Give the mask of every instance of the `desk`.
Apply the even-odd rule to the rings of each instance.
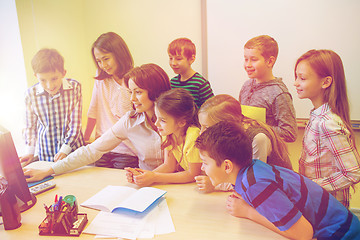
[[[258,224],[246,219],[235,218],[226,212],[225,204],[226,198],[229,193],[221,192],[216,192],[209,194],[203,194],[198,192],[195,182],[190,184],[153,185],[156,187],[167,191],[166,197],[170,212],[176,231],[173,233],[155,236],[155,239],[169,239],[173,240],[196,239],[204,239],[208,240],[215,239],[250,239],[254,240],[259,239],[286,239],[281,236],[273,232]],[[15,230],[5,231],[2,225],[0,228],[0,240],[43,239],[67,239],[63,237],[38,236],[38,226],[45,217],[44,203],[48,205],[53,202],[56,194],[64,196],[69,194],[76,195],[79,204],[86,200],[108,185],[121,185],[135,187],[135,185],[131,184],[126,181],[125,171],[123,170],[87,166],[66,174],[56,176],[53,180],[56,183],[56,187],[44,193],[37,195],[37,203],[30,209],[22,214],[22,226]],[[80,206],[78,212],[87,213],[90,223],[98,213],[98,211]],[[94,239],[94,235],[81,233],[80,239]],[[70,239],[76,239],[75,236]]]

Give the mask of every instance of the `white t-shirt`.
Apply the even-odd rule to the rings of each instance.
[[[95,80],[91,101],[89,107],[88,113],[88,117],[91,118],[96,119],[96,125],[95,138],[98,138],[110,128],[123,116],[129,111],[133,110],[133,106],[130,97],[130,91],[125,87],[120,85],[112,78],[108,78],[103,80]],[[136,154],[135,150],[130,142],[126,140],[120,144],[114,149],[111,151],[114,152],[121,153],[135,156]]]

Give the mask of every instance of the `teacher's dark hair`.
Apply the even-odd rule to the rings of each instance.
[[[131,69],[124,77],[125,83],[128,88],[128,83],[130,79],[140,88],[148,91],[148,96],[151,101],[155,101],[156,99],[161,93],[171,89],[169,78],[168,76],[162,68],[155,64],[145,64],[138,67]]]

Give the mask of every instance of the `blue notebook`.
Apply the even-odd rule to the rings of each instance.
[[[39,181],[31,182],[27,183],[27,184],[29,188],[31,187],[39,184],[45,182],[54,178],[53,176],[49,176]]]

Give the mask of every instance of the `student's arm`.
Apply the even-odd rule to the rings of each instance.
[[[332,153],[334,162],[337,170],[325,177],[312,180],[316,182],[325,189],[330,192],[339,190],[345,188],[357,183],[360,181],[360,162],[359,155],[356,149],[349,142],[348,137],[350,134],[347,129],[341,126],[335,121],[330,120],[321,125],[321,136],[327,136],[326,138],[322,138],[325,147]],[[347,135],[343,134],[347,132]]]
[[[91,98],[87,115],[88,116],[87,121],[86,130],[85,128],[84,137],[85,143],[88,144],[92,133],[94,128],[96,124],[96,117],[99,110],[98,109],[98,103],[99,93],[101,88],[99,84],[100,84],[100,81],[96,80],[95,80],[94,84]]]
[[[52,167],[56,175],[88,164],[93,163],[99,159],[104,154],[112,150],[117,146],[124,140],[127,139],[128,123],[129,115],[127,114],[120,119],[116,124],[109,129],[92,143],[81,147],[77,149],[62,160],[55,163]]]
[[[166,156],[164,160],[164,163],[162,164],[152,171],[145,170],[137,168],[131,168],[129,167],[124,169],[127,171],[127,179],[129,183],[132,183],[136,184],[141,187],[148,186],[156,182],[156,174],[159,173],[174,173],[176,170],[177,162],[175,158],[174,158],[172,154],[173,159],[167,155],[169,154],[167,149],[165,149],[164,152],[164,156]]]
[[[129,115],[127,114],[120,119],[113,127],[109,129],[92,143],[88,145],[80,147],[70,154],[65,158],[57,162],[51,167],[53,169],[47,169],[46,173],[51,172],[57,174],[61,174],[88,164],[93,163],[99,159],[102,155],[112,150],[124,140],[127,139],[127,127],[128,125],[127,120],[129,119]],[[32,171],[31,175],[35,181],[45,177],[45,173],[41,171]],[[33,179],[29,179],[30,182]]]
[[[200,107],[207,99],[208,99],[214,96],[214,94],[211,87],[209,82],[206,80],[200,88],[198,92],[199,96]]]
[[[172,153],[168,153],[167,149],[165,149],[164,153],[166,157],[165,158],[164,163],[157,168],[152,171],[148,171],[140,169],[135,169],[142,173],[133,177],[134,183],[141,187],[150,185],[153,183],[186,183],[194,181],[194,177],[200,174],[201,170],[201,163],[189,163],[189,169],[184,171],[176,172],[177,168],[177,161]]]
[[[58,152],[54,157],[54,162],[56,162],[63,159],[68,155],[62,152]]]
[[[280,93],[275,99],[272,105],[272,110],[274,114],[276,123],[277,122],[277,126],[272,126],[275,132],[287,142],[295,142],[297,135],[297,127],[295,111],[290,93]]]
[[[87,123],[84,135],[84,139],[86,143],[89,143],[89,140],[93,130],[96,124],[96,120],[97,119],[93,118],[88,117],[87,122]]]
[[[195,179],[197,185],[200,192],[207,193],[208,193],[212,192],[216,190],[212,183],[210,179],[207,175],[198,175],[200,176],[196,176]]]
[[[24,169],[25,176],[31,177],[27,179],[28,182],[37,181],[42,179],[52,174],[61,174],[74,169],[93,163],[101,157],[105,153],[110,151],[120,144],[122,140],[118,138],[113,134],[112,129],[110,129],[92,143],[88,145],[80,147],[70,154],[65,158],[60,161],[57,161],[55,164],[48,168],[40,170],[36,169]]]
[[[25,116],[26,121],[25,122],[25,127],[23,131],[23,133],[25,141],[26,150],[24,155],[20,157],[20,162],[21,162],[25,165],[26,165],[32,161],[34,157],[36,141],[37,139],[37,124],[38,118],[34,111],[33,112],[31,97],[29,92],[33,89],[29,89],[26,93],[25,100],[25,105],[26,109]]]
[[[232,191],[234,190],[232,184],[230,183],[220,183],[219,185],[215,186],[213,186],[211,181],[209,177],[206,175],[198,175],[200,176],[196,176],[195,179],[197,185],[200,192],[205,193],[210,193],[216,191]]]
[[[269,229],[281,235],[290,239],[313,239],[313,229],[311,225],[306,218],[302,216],[287,230],[281,231],[272,223],[265,217],[256,211],[256,209],[249,205],[246,201],[242,199],[240,195],[230,195],[227,201],[227,208],[230,214],[237,217],[246,218],[264,226]]]
[[[272,147],[270,139],[263,133],[259,133],[253,138],[252,147],[253,159],[257,159],[267,163],[267,158],[270,154],[272,150]]]
[[[24,168],[24,175],[27,176],[26,181],[29,182],[39,181],[50,175],[54,174],[54,172],[52,168],[50,167],[48,167],[44,169],[32,169]]]
[[[67,155],[72,151],[72,147],[75,143],[77,141],[82,137],[81,120],[82,122],[82,96],[81,87],[80,83],[74,81],[73,89],[74,93],[73,107],[69,117],[69,121],[67,127],[68,131],[66,133],[64,138],[63,143],[59,151]]]

